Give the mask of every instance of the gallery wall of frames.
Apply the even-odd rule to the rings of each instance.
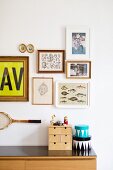
[[[59,108],[84,108],[89,107],[90,103],[89,91],[90,85],[89,81],[91,78],[91,65],[89,43],[89,28],[85,26],[74,26],[72,27],[66,27],[66,49],[36,49],[36,70],[37,76],[32,77],[32,105],[54,105]],[[28,44],[28,45],[21,43],[18,48],[20,52],[20,56],[6,56],[0,57],[0,83],[1,81],[0,90],[0,101],[29,101],[29,56],[21,56],[21,54],[27,51],[29,55],[29,53],[34,53],[35,49],[33,44]],[[54,79],[54,74],[65,74],[65,81],[59,81],[55,82]],[[38,74],[43,75],[40,77],[38,77]],[[52,73],[52,77],[49,75]]]

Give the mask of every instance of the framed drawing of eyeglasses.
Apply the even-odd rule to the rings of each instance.
[[[38,54],[37,58],[38,56],[37,63],[38,61],[37,68],[37,72],[40,73],[64,73],[65,65],[65,51],[63,50],[38,50]]]

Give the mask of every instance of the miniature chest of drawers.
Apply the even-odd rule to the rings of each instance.
[[[48,133],[48,141],[49,139],[48,144],[48,149],[51,150],[72,150],[72,130],[71,126],[49,126]]]

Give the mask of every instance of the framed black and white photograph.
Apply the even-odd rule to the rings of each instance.
[[[87,108],[89,105],[89,83],[85,82],[79,82],[81,81],[77,82],[71,81],[72,82],[68,81],[64,81],[66,82],[56,82],[56,107],[63,108]]]
[[[64,65],[65,59],[65,51],[63,50],[38,50],[38,67],[37,69],[38,73],[64,73],[65,63]]]
[[[91,61],[66,61],[66,78],[75,79],[90,79],[91,77]]]
[[[88,28],[84,26],[77,26],[73,27],[67,27],[66,30],[66,59],[72,59],[70,60],[80,59],[84,59],[89,57],[89,28]]]

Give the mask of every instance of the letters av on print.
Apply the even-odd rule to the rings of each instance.
[[[33,80],[33,102],[32,102],[35,106],[35,104],[38,105],[52,105],[53,103],[53,78],[44,78],[34,77]]]
[[[0,57],[0,101],[28,101],[29,97],[28,90],[29,83],[28,82],[28,77],[29,69],[28,71],[29,66],[29,62],[28,57]]]
[[[39,50],[38,53],[38,72],[45,73],[63,73],[64,71],[64,50]]]

